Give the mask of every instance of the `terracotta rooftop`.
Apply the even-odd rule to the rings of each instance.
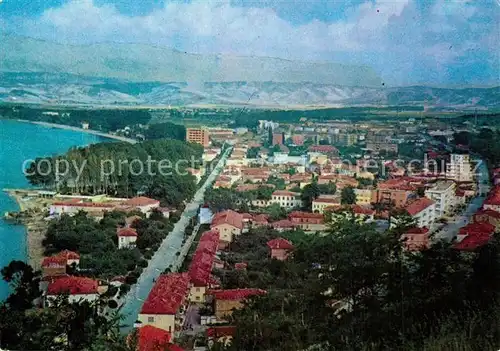
[[[289,229],[297,227],[295,226],[297,225],[289,220],[285,219],[284,220],[280,220],[272,223],[271,224],[272,227],[278,229],[284,229],[289,228]]]
[[[280,237],[280,238],[273,239],[267,242],[267,246],[272,249],[279,249],[292,250],[295,248],[294,247],[291,242],[285,239]]]
[[[146,325],[138,329],[138,351],[153,351],[168,350],[167,347],[171,340],[171,334],[164,330],[150,325]]]
[[[171,274],[164,274],[160,275],[143,305],[141,310],[141,314],[150,314],[171,315],[176,314],[178,310],[184,301],[187,295],[189,286],[189,277],[187,273],[173,273]]]
[[[429,228],[425,227],[419,228],[421,227],[413,227],[415,228],[411,228],[404,234],[410,234],[415,235],[422,234],[428,234],[429,232]]]
[[[207,329],[206,332],[208,338],[212,338],[217,339],[222,337],[231,336],[231,337],[235,335],[236,331],[236,327],[234,326],[214,326]]]
[[[475,216],[480,215],[486,215],[490,217],[497,218],[495,219],[500,219],[500,212],[495,211],[490,209],[481,209],[475,213]]]
[[[500,186],[495,186],[489,193],[485,201],[484,200],[484,205],[495,205],[499,206],[500,204]]]
[[[288,196],[297,197],[301,194],[293,192],[284,190],[277,190],[272,193],[272,196]]]
[[[332,152],[338,152],[338,149],[335,147],[331,145],[313,145],[308,148],[308,151],[315,152],[323,152],[327,153]]]
[[[489,236],[493,234],[495,230],[495,226],[489,223],[485,222],[482,222],[478,223],[470,223],[463,227],[459,229],[459,235],[478,236]]]
[[[434,201],[428,198],[424,197],[422,197],[412,202],[405,207],[406,211],[412,216],[416,215],[427,208],[431,206],[436,203]]]
[[[240,229],[243,229],[243,216],[240,214],[234,211],[230,210],[225,210],[227,211],[220,212],[214,215],[213,219],[212,220],[211,227],[214,227],[223,224],[228,224]]]
[[[453,248],[458,250],[467,251],[473,251],[485,245],[490,241],[490,237],[486,236],[466,236],[464,239],[457,243],[453,245]]]
[[[292,218],[309,218],[322,219],[324,218],[323,214],[317,213],[313,213],[301,211],[292,211],[289,215],[288,217],[291,219]]]
[[[75,295],[98,294],[98,281],[87,277],[82,277],[68,276],[54,281],[49,284],[47,290],[47,295],[55,295],[67,293],[71,295]]]
[[[63,250],[57,254],[49,257],[45,257],[42,262],[42,267],[59,266],[65,266],[68,264],[68,260],[79,260],[81,256],[77,253],[72,251],[67,250]]]
[[[138,235],[136,229],[130,228],[121,228],[117,229],[117,236],[120,237],[137,237]]]

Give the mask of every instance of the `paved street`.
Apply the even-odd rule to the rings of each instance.
[[[485,199],[485,195],[480,195],[472,200],[468,205],[466,209],[462,214],[457,216],[451,220],[445,225],[442,230],[433,237],[435,241],[443,239],[449,241],[453,239],[457,234],[460,228],[468,224],[472,216],[482,205]],[[483,161],[477,171],[479,187],[481,188],[487,186],[489,183],[489,175],[488,170],[485,163]],[[480,194],[484,192],[481,190]]]
[[[205,191],[214,181],[223,168],[226,160],[232,148],[228,148],[210,175],[205,182],[196,193],[192,201],[186,207],[179,220],[175,225],[173,229],[165,239],[158,250],[149,262],[148,267],[146,267],[138,280],[138,283],[134,285],[124,299],[123,306],[121,312],[124,317],[122,331],[129,332],[133,327],[144,301],[147,297],[154,283],[153,281],[169,266],[174,264],[178,259],[177,252],[181,251],[184,232],[191,218],[196,215],[199,207],[203,203]],[[189,245],[192,241],[187,241],[185,245]],[[194,231],[192,235],[197,235]]]

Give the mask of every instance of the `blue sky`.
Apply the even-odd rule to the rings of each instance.
[[[433,84],[444,85],[500,84],[500,0],[227,0],[4,0],[0,4],[0,30],[53,41],[81,44],[100,42],[130,42],[169,46],[188,52],[281,57],[288,59],[329,61],[370,65],[381,75],[387,85]]]

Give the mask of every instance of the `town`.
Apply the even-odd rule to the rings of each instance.
[[[80,262],[94,249],[82,249],[81,243],[64,246],[54,239],[60,229],[49,226],[48,244],[63,249],[43,258],[39,265],[42,272],[40,287],[42,294],[36,301],[41,306],[52,306],[58,303],[60,294],[68,294],[70,302],[107,300],[108,309],[120,309],[126,316],[126,332],[136,330],[141,350],[152,350],[153,343],[159,343],[163,350],[207,350],[219,345],[230,347],[238,329],[232,322],[232,314],[246,305],[250,299],[271,294],[280,286],[289,284],[279,271],[261,278],[261,267],[291,260],[299,243],[311,238],[332,235],[332,228],[350,218],[359,226],[373,226],[380,235],[395,228],[405,228],[398,237],[402,248],[408,253],[424,251],[443,241],[451,244],[450,250],[474,253],[489,243],[500,227],[500,170],[466,145],[456,142],[462,133],[479,133],[480,129],[468,123],[451,127],[438,119],[402,118],[395,120],[384,119],[352,123],[344,120],[316,121],[303,117],[298,122],[288,123],[260,120],[255,128],[187,127],[186,142],[203,146],[201,161],[206,167],[186,168],[199,188],[190,203],[162,206],[160,200],[142,195],[129,198],[122,198],[101,194],[87,196],[42,190],[20,191],[17,195],[32,202],[43,201],[50,221],[76,220],[75,225],[93,226],[93,222],[114,235],[117,253],[127,252],[143,263],[122,269]],[[352,311],[349,300],[339,300],[330,307],[335,315]],[[152,239],[150,227],[159,225],[164,233]]]

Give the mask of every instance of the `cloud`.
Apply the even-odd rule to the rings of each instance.
[[[268,56],[274,56],[291,59],[331,60],[370,64],[374,63],[376,70],[389,73],[388,79],[394,83],[405,83],[412,67],[419,67],[419,75],[426,71],[421,66],[426,63],[432,70],[440,70],[441,79],[446,80],[446,69],[464,57],[473,49],[482,50],[494,56],[499,37],[499,27],[495,18],[499,7],[492,2],[435,0],[426,13],[412,0],[366,1],[344,9],[340,18],[331,21],[316,18],[303,23],[287,20],[278,14],[288,2],[279,2],[275,7],[272,0],[267,0],[256,5],[239,5],[227,0],[195,0],[191,2],[166,2],[163,7],[144,15],[125,15],[109,4],[98,5],[93,0],[72,0],[59,7],[47,9],[36,19],[18,19],[3,26],[26,35],[68,43],[123,42],[145,43],[170,46],[189,52]],[[410,80],[419,82],[428,78],[412,76]],[[296,13],[298,19],[301,15],[301,9],[297,6]],[[290,15],[293,9],[289,8],[286,12]]]

